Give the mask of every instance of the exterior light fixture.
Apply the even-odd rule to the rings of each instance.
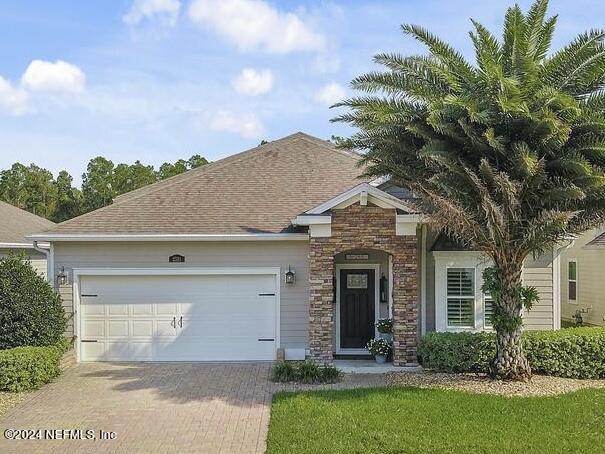
[[[284,278],[286,284],[294,284],[295,282],[295,275],[294,271],[292,271],[290,266],[289,264],[288,270],[285,274]]]
[[[57,281],[58,285],[62,286],[67,284],[67,275],[65,271],[64,266],[62,266],[60,271],[57,276]]]

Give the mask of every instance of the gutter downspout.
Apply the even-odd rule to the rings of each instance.
[[[33,244],[33,249],[38,252],[42,253],[46,256],[47,266],[47,279],[53,288],[54,288],[53,270],[52,255],[48,249],[42,248],[38,246],[38,241],[34,239]],[[51,247],[52,249],[52,244]]]

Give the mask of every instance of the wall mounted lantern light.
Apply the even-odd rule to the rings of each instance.
[[[294,284],[295,282],[295,274],[293,270],[292,272],[290,265],[288,267],[288,271],[286,272],[284,276],[285,282],[287,284]]]
[[[57,281],[58,285],[62,286],[67,284],[67,275],[65,271],[64,266],[62,266],[60,271],[57,276]]]

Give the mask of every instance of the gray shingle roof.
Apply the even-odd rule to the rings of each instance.
[[[279,233],[291,231],[291,220],[297,215],[341,193],[366,180],[358,178],[362,171],[358,166],[360,156],[355,153],[338,149],[328,142],[302,133],[297,133],[215,162],[121,196],[111,205],[60,224],[46,233],[61,234],[218,234]]]
[[[591,241],[587,243],[587,246],[591,246],[604,247],[605,249],[605,233],[602,233]]]
[[[4,202],[0,202],[0,243],[33,243],[25,238],[27,235],[51,228],[56,225],[50,221]]]

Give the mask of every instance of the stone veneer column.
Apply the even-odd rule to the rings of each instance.
[[[393,317],[393,362],[394,366],[417,365],[418,308],[416,236],[411,236],[402,237],[398,248],[393,257],[393,305],[392,309]]]
[[[329,363],[333,361],[334,306],[333,276],[334,272],[334,252],[328,238],[311,238],[309,249],[309,290],[310,294],[309,309],[309,326],[308,330],[310,354],[311,359],[320,362]]]
[[[417,365],[418,300],[417,277],[417,239],[415,235],[400,236],[396,235],[396,210],[372,206],[361,206],[357,203],[346,208],[333,210],[332,214],[331,237],[310,238],[309,255],[309,277],[310,289],[308,334],[309,338],[310,358],[320,362],[332,362],[334,348],[333,343],[335,324],[335,298],[333,285],[334,273],[334,257],[337,253],[357,249],[375,249],[391,254],[393,258],[393,302],[394,366]]]

